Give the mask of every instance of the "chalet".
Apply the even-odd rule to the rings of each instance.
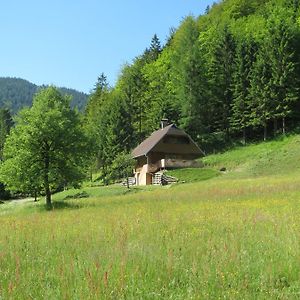
[[[202,151],[189,135],[182,130],[178,128],[173,124],[167,125],[167,120],[162,120],[160,129],[154,132],[145,140],[133,150],[132,155],[136,162],[136,166],[134,171],[135,175],[135,181],[137,185],[148,185],[152,184],[152,179],[156,172],[167,169],[190,167],[197,167],[201,166],[199,162],[194,160],[204,155]]]

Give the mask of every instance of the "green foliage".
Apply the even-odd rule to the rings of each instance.
[[[12,130],[6,141],[4,149],[4,161],[1,167],[1,180],[7,184],[10,189],[18,190],[31,193],[44,191],[46,196],[47,204],[51,205],[51,192],[68,185],[81,181],[84,176],[84,167],[88,153],[88,147],[87,140],[83,133],[78,113],[70,108],[70,98],[62,95],[55,87],[50,87],[40,91],[35,97],[32,108],[20,111],[16,120],[16,125]]]
[[[270,135],[270,130],[273,126],[273,137],[280,131],[284,133],[299,125],[300,117],[299,112],[300,102],[298,86],[299,80],[300,37],[299,22],[299,2],[292,0],[255,0],[251,1],[241,0],[226,0],[207,8],[206,14],[197,18],[186,16],[177,30],[172,30],[166,44],[162,46],[157,36],[154,36],[149,47],[130,64],[126,64],[122,69],[115,87],[109,88],[103,76],[104,83],[103,88],[96,89],[91,96],[86,111],[86,121],[95,140],[97,152],[96,168],[105,168],[111,164],[117,154],[133,148],[158,127],[161,119],[166,118],[180,126],[198,142],[205,152],[217,151],[240,139],[244,144],[263,136],[265,141]],[[110,108],[115,105],[113,99],[118,99],[121,107],[116,113]],[[117,125],[113,124],[120,110],[125,117]],[[122,139],[117,139],[114,130],[121,128]],[[126,121],[129,126],[125,136],[123,126]],[[129,141],[126,135],[131,137],[129,145],[123,140]]]
[[[251,126],[250,117],[250,109],[251,105],[249,88],[250,90],[250,73],[255,59],[254,55],[255,51],[255,46],[253,43],[245,42],[241,42],[238,46],[236,51],[235,64],[235,71],[233,77],[233,97],[231,107],[231,115],[230,119],[231,123],[231,129],[234,131],[243,131],[243,142],[245,145],[246,139],[246,129]]]
[[[0,165],[3,158],[3,150],[6,139],[9,134],[11,129],[13,125],[13,122],[12,117],[9,110],[7,109],[0,109]],[[0,182],[0,200],[6,200],[10,198],[10,192],[6,189],[4,184]]]
[[[101,172],[103,179],[108,179],[113,162],[120,153],[128,152],[158,128],[160,119],[166,118],[186,130],[206,153],[210,153],[223,150],[237,143],[245,143],[277,136],[278,132],[286,133],[299,126],[300,118],[299,73],[300,49],[299,0],[223,0],[207,8],[205,15],[197,17],[189,16],[185,17],[178,28],[171,31],[166,44],[162,45],[157,35],[154,35],[148,47],[130,63],[125,64],[114,87],[109,87],[104,73],[100,76],[90,97],[84,116],[85,128],[92,142],[91,171]]]
[[[146,65],[143,69],[143,75],[147,83],[147,89],[144,94],[144,97],[147,104],[145,112],[146,117],[144,121],[148,134],[157,129],[158,125],[164,117],[173,122],[178,122],[179,118],[180,108],[174,100],[176,87],[174,83],[173,76],[171,69],[171,62],[173,54],[171,50],[165,49],[158,59]]]
[[[110,173],[109,175],[112,180],[128,179],[133,173],[133,168],[134,170],[135,162],[133,158],[132,160],[131,154],[124,152],[120,152],[116,157],[112,163],[111,167],[110,168]]]
[[[13,122],[12,117],[9,110],[7,109],[0,109],[0,161],[2,160],[3,156],[3,149],[5,142],[6,139],[9,134],[11,129],[13,125]]]

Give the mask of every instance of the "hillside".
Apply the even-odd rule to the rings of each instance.
[[[255,144],[251,144],[245,147],[237,147],[230,151],[225,152],[221,154],[212,155],[208,156],[203,160],[207,167],[216,168],[214,169],[226,168],[227,170],[226,176],[232,178],[249,178],[267,176],[285,176],[300,173],[300,135],[292,135],[285,137],[280,137],[274,140],[262,143]]]
[[[0,77],[0,107],[6,106],[10,108],[13,113],[15,113],[22,108],[26,106],[31,106],[33,97],[34,95],[40,87],[26,80],[18,78],[14,78]],[[81,92],[75,90],[62,87],[63,88],[59,88],[62,93],[70,95],[73,97],[72,106],[76,106],[81,110],[83,110],[85,106],[87,101],[88,95]]]
[[[100,78],[87,106],[88,112],[85,121],[93,133],[93,143],[105,151],[95,153],[103,166],[110,166],[118,154],[124,150],[128,152],[158,128],[161,119],[166,118],[187,132],[201,147],[205,153],[212,153],[226,149],[237,143],[251,143],[255,141],[269,140],[281,133],[290,133],[300,127],[300,96],[299,92],[300,72],[300,2],[291,0],[221,0],[206,9],[204,14],[196,17],[188,16],[184,18],[178,28],[172,30],[165,45],[161,44],[157,35],[153,36],[149,46],[130,63],[123,66],[114,87],[107,88],[106,76]]]
[[[188,173],[193,182],[166,187],[135,188],[130,190],[116,185],[107,187],[85,187],[82,191],[70,190],[55,195],[54,209],[50,212],[46,211],[43,203],[26,202],[21,205],[15,202],[0,205],[1,225],[0,237],[1,251],[0,261],[3,274],[0,278],[0,294],[4,298],[25,299],[32,298],[83,298],[106,299],[118,298],[143,299],[291,299],[300,292],[299,243],[300,184],[298,179],[300,163],[297,158],[300,136],[296,135],[270,142],[242,147],[217,155],[205,157],[206,166],[216,170],[225,166],[229,171],[210,179],[201,177],[198,182]],[[176,173],[186,177],[185,170]],[[40,281],[32,274],[40,274]]]

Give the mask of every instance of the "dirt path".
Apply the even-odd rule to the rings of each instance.
[[[24,199],[19,199],[11,200],[9,203],[13,205],[18,205],[23,204],[29,202],[34,202],[34,198],[22,198]]]

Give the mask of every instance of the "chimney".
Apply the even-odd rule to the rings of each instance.
[[[169,120],[165,118],[161,120],[161,129],[164,129],[167,125],[168,127]]]

